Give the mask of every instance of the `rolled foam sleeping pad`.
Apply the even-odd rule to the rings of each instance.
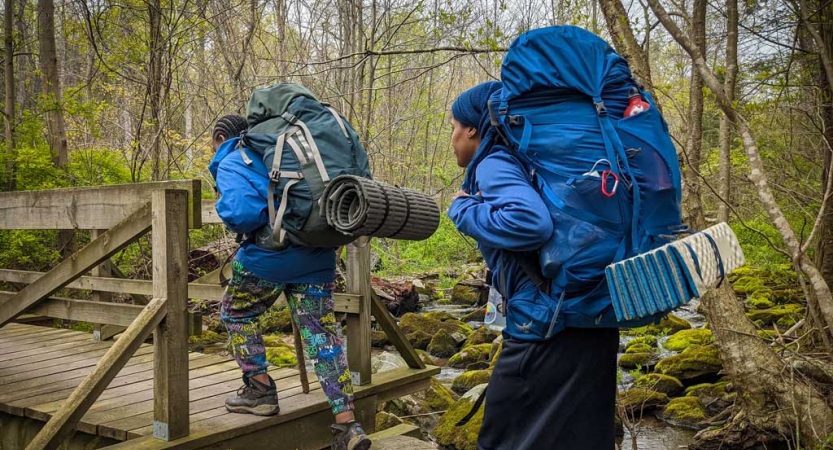
[[[330,226],[348,235],[380,237],[407,240],[422,240],[431,236],[439,226],[440,212],[434,200],[425,194],[409,189],[400,188],[357,176],[343,175],[331,180],[322,196],[321,210]]]

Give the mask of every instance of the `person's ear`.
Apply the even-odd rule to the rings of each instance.
[[[468,127],[467,130],[467,136],[470,140],[471,139],[475,138],[478,134],[478,132],[476,128],[474,127]]]

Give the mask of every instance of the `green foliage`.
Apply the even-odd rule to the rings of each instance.
[[[775,269],[778,265],[789,262],[786,256],[774,250],[767,241],[767,239],[780,248],[784,245],[779,233],[764,217],[760,218],[745,220],[747,227],[735,222],[731,224],[734,231],[743,250],[747,266],[765,269]],[[766,238],[762,237],[760,233],[752,230],[753,229],[760,231]]]

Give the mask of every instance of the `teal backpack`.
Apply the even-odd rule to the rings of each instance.
[[[268,87],[255,90],[247,107],[248,131],[242,136],[239,147],[244,162],[251,163],[242,147],[248,148],[261,156],[270,176],[269,190],[273,197],[268,206],[270,224],[255,233],[255,244],[266,249],[281,249],[289,243],[314,247],[336,247],[352,242],[355,237],[341,233],[328,225],[320,210],[320,199],[329,181],[341,175],[351,175],[371,178],[367,154],[351,124],[332,107],[320,101],[305,87],[291,83],[279,83]]]

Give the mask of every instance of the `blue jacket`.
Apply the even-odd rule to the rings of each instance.
[[[460,197],[453,201],[448,211],[449,216],[461,232],[475,239],[486,262],[493,273],[491,282],[508,300],[507,325],[503,332],[514,338],[525,340],[541,340],[551,324],[547,323],[529,325],[528,316],[533,317],[537,308],[554,309],[554,302],[539,291],[514,258],[501,251],[506,250],[521,252],[538,250],[551,236],[554,227],[546,206],[538,193],[530,183],[528,172],[516,158],[498,146],[476,166],[474,183],[478,191],[467,197]]]
[[[267,198],[272,197],[268,192],[268,172],[260,156],[249,149],[244,149],[252,163],[247,165],[236,148],[239,138],[233,138],[224,142],[218,149],[209,166],[209,170],[216,181],[216,189],[220,196],[216,204],[217,213],[229,229],[238,234],[250,234],[269,223]],[[316,248],[292,245],[280,251],[267,250],[257,246],[249,239],[242,243],[235,257],[245,268],[257,276],[275,283],[305,283],[322,284],[334,282],[335,274],[335,250],[330,248]]]

